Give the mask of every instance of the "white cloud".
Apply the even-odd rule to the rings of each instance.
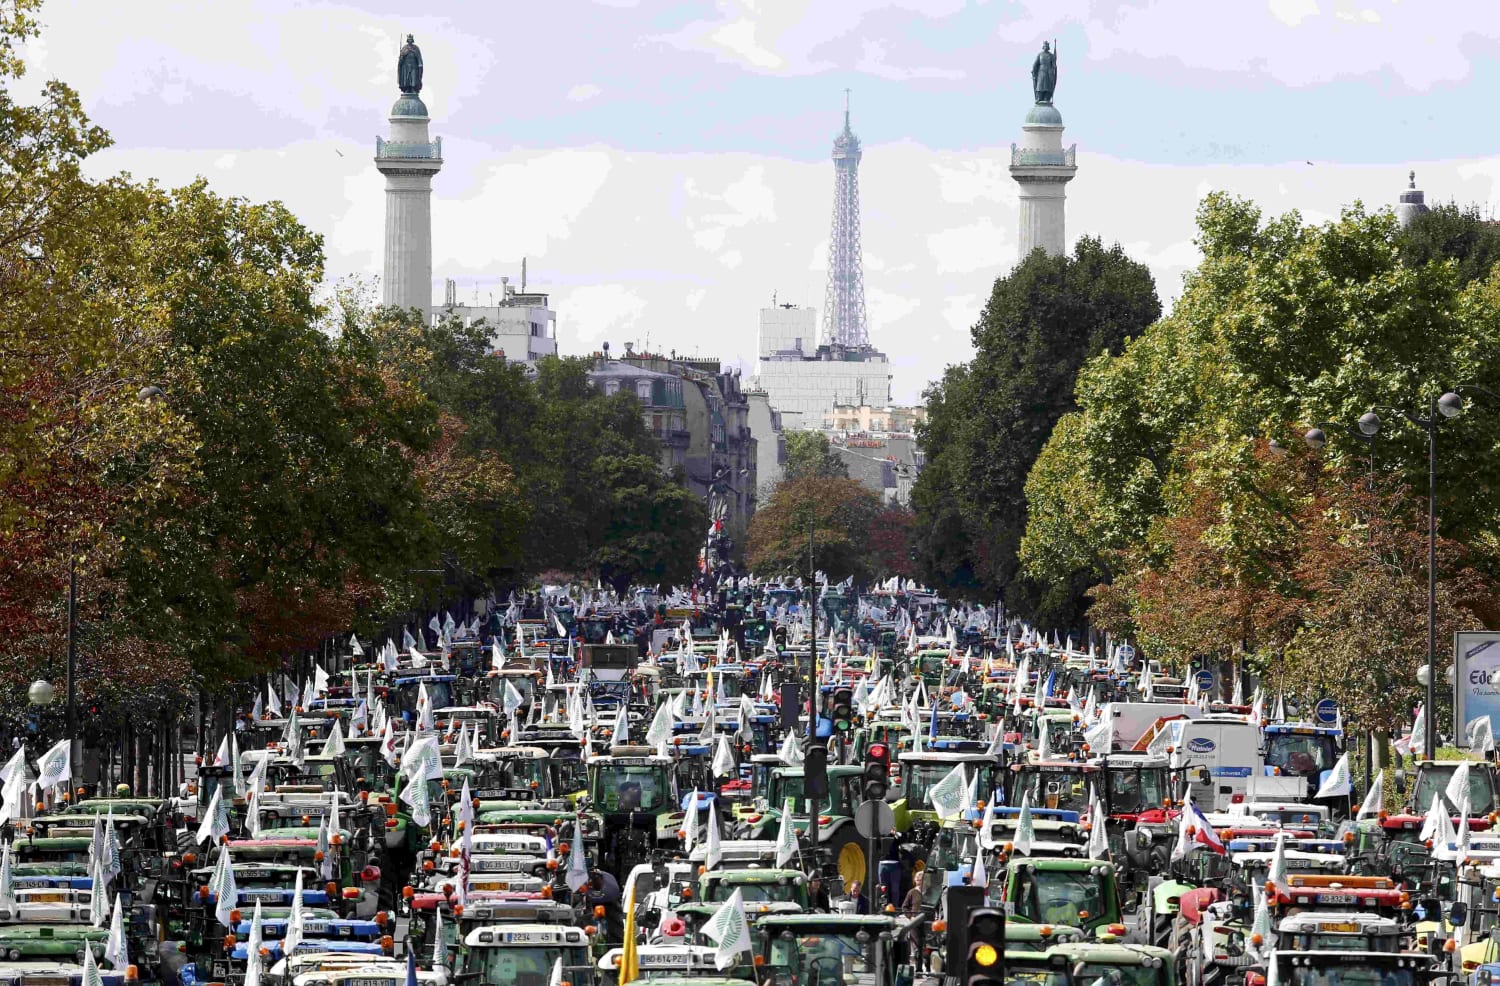
[[[648,305],[646,298],[630,285],[614,283],[591,285],[558,292],[559,336],[567,335],[569,344],[566,349],[571,353],[597,350],[599,343],[610,341],[617,350],[624,337],[639,325]]]
[[[988,217],[982,217],[975,222],[929,234],[927,238],[928,249],[937,273],[969,273],[985,269],[996,270],[1007,260],[1014,264],[1016,249],[1015,240],[1001,232]]]
[[[1273,17],[1290,27],[1296,27],[1309,18],[1317,15],[1320,11],[1315,0],[1268,0],[1268,7]]]
[[[589,83],[581,83],[571,87],[567,94],[567,100],[575,102],[582,102],[590,100],[600,95],[602,91],[599,86]]]

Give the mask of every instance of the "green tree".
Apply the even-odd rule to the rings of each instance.
[[[1074,408],[1074,379],[1086,360],[1102,353],[1113,353],[1161,315],[1149,269],[1127,257],[1118,245],[1107,249],[1096,239],[1082,238],[1071,257],[1035,252],[997,282],[972,335],[976,353],[966,366],[949,369],[941,385],[929,392],[927,421],[921,436],[928,463],[914,491],[922,569],[933,581],[989,599],[1002,592],[1008,606],[1048,622],[1072,623],[1083,606],[1073,572],[1046,585],[1029,583],[1018,572],[1017,552],[1026,524],[1025,480],[1058,419]]]
[[[595,489],[600,492],[602,510],[595,516],[604,524],[588,563],[622,598],[632,584],[687,585],[693,578],[698,551],[702,547],[709,519],[705,502],[662,471],[655,455],[610,456],[598,461]]]
[[[794,431],[786,434],[786,459],[783,476],[790,479],[809,477],[848,477],[848,468],[843,458],[833,451],[826,434],[816,431]]]
[[[1339,655],[1323,670],[1370,658],[1370,681],[1407,683],[1425,654],[1425,572],[1420,564],[1424,509],[1410,491],[1426,489],[1426,433],[1387,409],[1375,448],[1379,472],[1373,492],[1367,490],[1368,448],[1330,424],[1327,449],[1314,454],[1301,439],[1307,428],[1327,422],[1351,424],[1372,407],[1426,413],[1425,402],[1462,381],[1494,379],[1500,368],[1500,283],[1493,276],[1463,284],[1458,263],[1406,262],[1406,237],[1388,212],[1371,216],[1355,205],[1334,222],[1308,227],[1294,214],[1266,221],[1252,204],[1212,194],[1199,210],[1201,262],[1172,313],[1114,354],[1091,360],[1077,381],[1078,410],[1061,420],[1027,480],[1030,521],[1020,557],[1033,579],[1063,578],[1087,562],[1111,581],[1096,591],[1095,621],[1118,632],[1137,634],[1153,655],[1169,660],[1248,653],[1289,690],[1325,688],[1320,654]],[[1440,429],[1441,474],[1464,482],[1439,481],[1438,514],[1453,550],[1439,552],[1440,615],[1447,629],[1493,621],[1484,582],[1500,569],[1494,551],[1500,491],[1500,415],[1478,404]],[[1390,703],[1363,703],[1364,724],[1387,729],[1406,694],[1392,686]]]
[[[878,496],[850,478],[806,476],[782,481],[774,489],[768,502],[756,511],[749,528],[747,557],[752,571],[761,576],[808,575],[810,563],[836,583],[851,577],[865,584],[876,574],[878,561],[871,547],[870,533],[882,509]]]
[[[1500,258],[1500,227],[1483,217],[1477,206],[1460,207],[1455,202],[1434,206],[1430,211],[1418,215],[1398,236],[1401,260],[1406,266],[1416,268],[1431,262],[1454,261],[1458,284],[1462,286],[1488,278],[1494,265]]]

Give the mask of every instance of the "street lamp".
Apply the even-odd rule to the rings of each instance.
[[[55,697],[55,687],[45,679],[38,679],[29,686],[27,695],[30,703],[35,706],[40,707],[49,705]]]
[[[1436,662],[1436,572],[1435,548],[1436,532],[1435,507],[1437,464],[1437,427],[1445,419],[1450,419],[1461,413],[1464,407],[1462,398],[1456,392],[1448,391],[1430,401],[1426,418],[1401,411],[1407,421],[1426,431],[1428,438],[1428,500],[1427,565],[1428,571],[1427,616],[1428,630],[1427,659],[1423,684],[1425,688],[1425,748],[1427,756],[1434,757],[1436,749],[1436,724],[1435,691],[1437,677]],[[1366,418],[1372,419],[1377,429],[1379,420],[1373,410],[1360,419],[1362,429]]]

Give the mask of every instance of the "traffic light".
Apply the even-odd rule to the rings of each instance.
[[[804,756],[804,794],[811,799],[821,799],[828,796],[829,790],[827,769],[828,759],[828,748],[823,742],[810,742]]]
[[[863,786],[865,801],[881,801],[885,799],[889,786],[889,748],[883,744],[878,743],[870,745],[866,752],[866,759],[863,772]]]
[[[851,688],[840,686],[833,691],[831,712],[834,731],[841,733],[849,732],[853,725],[853,692]]]
[[[967,918],[967,950],[964,986],[1004,986],[1005,980],[1003,972],[1004,938],[1005,917],[1002,911],[988,907],[972,909]]]

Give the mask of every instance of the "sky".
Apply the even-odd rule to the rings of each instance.
[[[1017,263],[1017,193],[1006,166],[1032,98],[1029,69],[1043,39],[1059,46],[1056,105],[1078,150],[1078,174],[1068,188],[1067,236],[1096,235],[1149,266],[1168,305],[1196,260],[1193,219],[1198,200],[1214,189],[1253,199],[1270,215],[1298,209],[1307,221],[1327,221],[1357,199],[1372,209],[1392,205],[1413,168],[1429,202],[1454,200],[1493,212],[1500,195],[1493,94],[1500,91],[1500,23],[1491,0],[701,0],[451,0],[428,4],[278,0],[48,0],[41,38],[27,47],[22,96],[52,77],[70,83],[117,143],[89,164],[96,175],[124,172],[176,186],[203,175],[218,193],[282,201],[325,241],[328,279],[380,274],[385,187],[371,160],[396,94],[396,52],[413,33],[426,63],[422,93],[445,159],[433,189],[434,300],[451,276],[462,300],[486,302],[527,258],[529,289],[550,292],[563,354],[593,353],[604,342],[718,357],[753,375],[759,309],[776,300],[823,308],[833,176],[830,154],[849,89],[853,128],[863,143],[860,183],[865,281],[872,342],[892,358],[895,401],[912,404],[945,367],[971,356],[970,331],[995,281]]]

